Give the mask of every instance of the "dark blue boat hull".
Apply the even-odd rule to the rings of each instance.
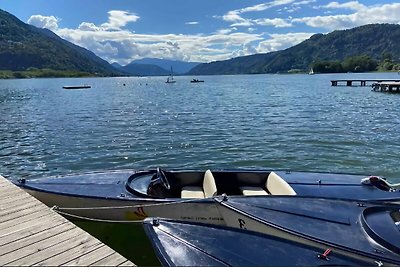
[[[182,222],[162,219],[163,220],[153,219],[149,218],[144,221],[144,228],[147,235],[152,243],[157,255],[163,266],[320,266],[324,265],[337,266],[377,266],[368,262],[359,260],[333,253],[327,253],[326,259],[322,255],[326,251],[298,243],[272,236],[226,227],[221,227],[204,224]]]
[[[391,205],[372,202],[328,199],[316,198],[272,196],[267,198],[257,197],[236,198],[231,197],[215,199],[220,205],[220,211],[225,222],[229,226],[265,233],[272,233],[278,236],[290,236],[297,240],[312,244],[316,246],[327,247],[343,252],[358,255],[363,258],[368,258],[392,264],[400,264],[400,232],[398,226],[400,220],[399,205]]]

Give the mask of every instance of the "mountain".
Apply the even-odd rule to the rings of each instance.
[[[106,61],[98,57],[92,52],[69,42],[61,38],[49,30],[45,29],[40,29],[22,22],[14,16],[0,9],[0,70],[4,70],[21,71],[33,68],[83,72],[89,73],[100,76],[120,75],[121,73],[113,67]]]
[[[200,64],[191,70],[186,74],[193,75],[234,74],[271,73],[285,73],[294,70],[308,70],[314,62],[323,60],[330,61],[343,61],[346,57],[361,55],[367,55],[376,60],[381,60],[384,55],[390,55],[391,59],[400,59],[400,25],[388,24],[371,24],[351,29],[334,31],[328,34],[316,34],[299,44],[284,50],[280,51],[263,54],[258,54],[230,59],[229,60]]]
[[[117,69],[121,69],[123,66],[120,64],[116,62],[115,62],[110,65]]]
[[[147,64],[159,66],[170,73],[171,66],[173,68],[173,72],[176,74],[182,74],[186,73],[196,66],[200,64],[199,62],[186,62],[175,60],[162,59],[152,58],[145,58],[137,60],[131,62],[131,63],[138,64]]]
[[[118,69],[132,75],[141,76],[158,76],[169,75],[171,71],[168,71],[156,65],[150,64],[143,64],[131,63],[127,65],[120,68]]]

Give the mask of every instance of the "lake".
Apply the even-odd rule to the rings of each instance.
[[[165,84],[166,77],[148,77],[0,80],[0,160],[1,164],[0,173],[11,180],[59,174],[116,169],[141,169],[161,167],[171,169],[280,169],[298,171],[313,171],[372,174],[393,178],[400,177],[398,154],[400,150],[400,95],[373,92],[370,87],[331,87],[330,79],[357,78],[400,78],[397,73],[368,73],[370,74],[275,75],[204,76],[200,77],[178,76],[176,84]],[[92,88],[84,90],[64,90],[63,85],[91,84]],[[204,83],[193,84],[188,81],[194,78],[202,79]]]

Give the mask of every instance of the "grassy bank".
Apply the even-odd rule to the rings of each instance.
[[[18,71],[0,70],[0,79],[11,79],[34,78],[56,78],[77,77],[94,77],[95,75],[91,73],[85,72],[63,70],[41,69],[29,69],[25,71]]]

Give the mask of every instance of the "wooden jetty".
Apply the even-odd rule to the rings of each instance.
[[[331,85],[334,86],[371,86],[376,83],[392,82],[396,82],[396,83],[400,82],[400,79],[340,79],[338,80],[331,80]]]
[[[372,84],[372,87],[374,91],[390,93],[400,93],[400,82],[380,82]]]
[[[135,266],[134,264],[113,250],[48,207],[0,175],[0,266],[29,266],[33,265],[48,266]]]

